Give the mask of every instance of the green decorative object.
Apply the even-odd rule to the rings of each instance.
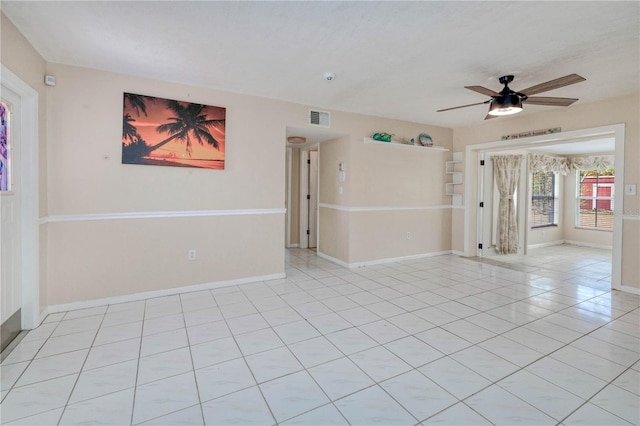
[[[372,135],[372,139],[379,141],[386,142],[390,142],[392,137],[392,134],[384,133],[376,133]]]

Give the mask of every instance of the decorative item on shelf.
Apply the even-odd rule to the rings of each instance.
[[[384,133],[376,133],[372,135],[372,139],[379,141],[386,142],[391,142],[392,134]]]
[[[429,135],[425,133],[421,133],[419,136],[419,140],[421,145],[427,147],[432,147],[433,145],[433,141],[430,135]]]

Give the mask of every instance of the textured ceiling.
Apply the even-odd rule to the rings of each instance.
[[[47,61],[68,64],[291,101],[322,109],[342,110],[449,127],[459,127],[482,123],[487,110],[486,104],[437,114],[437,109],[485,101],[487,97],[463,88],[467,85],[482,85],[498,92],[501,88],[497,78],[508,73],[517,76],[511,86],[515,91],[575,72],[588,80],[544,94],[580,98],[577,104],[638,92],[640,79],[640,17],[638,1],[560,2],[226,2],[143,1],[110,2],[2,1],[2,10]],[[525,104],[525,115],[553,108]],[[338,76],[331,82],[324,81],[323,74],[330,70]]]

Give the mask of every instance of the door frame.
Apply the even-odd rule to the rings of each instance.
[[[306,232],[309,226],[309,205],[307,197],[309,186],[309,169],[307,161],[310,159],[310,151],[317,151],[318,165],[318,175],[320,172],[320,159],[319,144],[315,144],[315,145],[301,149],[300,152],[300,169],[299,192],[300,198],[299,217],[300,232],[299,247],[307,249],[309,240]],[[317,216],[316,221],[316,246],[319,246],[319,219]],[[317,202],[319,202],[320,185],[318,181],[317,195],[318,199]]]
[[[21,311],[22,329],[32,329],[40,325],[40,295],[39,291],[40,273],[39,222],[39,164],[38,141],[38,93],[15,74],[3,65],[1,67],[2,85],[11,90],[20,96],[21,146],[21,155],[20,174],[22,185],[20,189],[22,218],[21,231],[21,256],[22,260],[20,271],[22,295]]]
[[[479,159],[482,152],[524,148],[574,142],[592,137],[613,136],[615,145],[614,163],[616,170],[616,175],[621,175],[615,181],[614,217],[611,288],[625,291],[629,291],[629,286],[623,286],[621,281],[622,269],[622,233],[624,209],[624,195],[622,191],[624,187],[624,163],[625,123],[616,124],[557,133],[511,140],[504,140],[465,146],[465,188],[471,189],[473,185],[473,179],[477,179],[480,174]],[[482,224],[481,209],[477,206],[483,194],[479,192],[466,197],[464,220],[464,251],[466,256],[483,256],[478,247],[479,229]],[[476,233],[471,232],[471,218],[475,217]]]
[[[516,217],[518,229],[518,244],[517,255],[527,255],[528,217],[526,213],[530,210],[529,197],[528,161],[526,155],[516,148],[510,150],[488,151],[479,151],[479,158],[484,161],[484,166],[479,167],[478,181],[479,185],[478,196],[478,201],[483,203],[483,207],[478,209],[478,242],[483,243],[483,249],[478,248],[478,257],[487,256],[486,250],[494,247],[494,237],[497,231],[494,225],[497,215],[497,208],[499,195],[495,187],[495,180],[493,170],[493,155],[509,155],[515,150],[517,154],[522,155],[521,166],[517,184]],[[489,235],[485,235],[486,231],[490,231]]]
[[[291,190],[292,178],[291,174],[292,170],[292,148],[287,147],[285,153],[285,163],[286,161],[285,178],[286,183],[285,192],[285,207],[286,211],[285,230],[285,247],[287,248],[291,247],[291,206],[290,208],[291,200]]]

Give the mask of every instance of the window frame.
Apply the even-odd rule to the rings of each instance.
[[[549,227],[557,227],[559,222],[559,208],[560,204],[559,195],[559,184],[558,173],[551,171],[546,172],[542,171],[534,171],[531,175],[531,183],[530,188],[531,192],[529,214],[529,228],[531,230]],[[547,216],[552,215],[552,221],[548,221],[545,223],[539,223],[533,220],[532,221],[532,216],[534,205],[535,205],[534,200],[551,200],[552,208],[551,212],[542,213]],[[536,180],[536,174],[552,175],[551,195],[535,195],[534,187]]]
[[[589,170],[578,169],[576,172],[576,200],[575,223],[576,228],[592,230],[613,232],[613,223],[611,227],[605,227],[597,226],[598,220],[598,211],[610,211],[613,216],[615,201],[615,169],[613,169],[613,175],[603,175],[595,169]],[[581,224],[580,220],[581,212],[581,205],[583,201],[588,201],[592,207],[596,219],[594,219],[596,226],[588,226]],[[592,186],[592,194],[584,197],[581,192],[582,181],[580,177],[581,172],[585,173],[585,177],[591,176],[596,178],[596,182]],[[598,201],[609,201],[610,205],[610,210],[599,210],[597,207]],[[610,196],[598,196],[598,188],[611,188]],[[614,182],[599,183],[598,180],[603,177],[613,178]],[[596,173],[591,175],[588,173]]]

